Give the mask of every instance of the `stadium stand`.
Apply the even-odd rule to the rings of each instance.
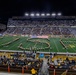
[[[29,35],[75,35],[73,28],[71,28],[71,27],[76,25],[76,21],[74,20],[50,20],[48,21],[44,20],[46,21],[42,20],[36,20],[38,21],[30,20],[32,21],[28,20],[17,20],[9,19],[7,27],[8,27],[6,32],[4,33],[9,34],[7,33],[12,34],[16,34],[27,35],[31,34]]]
[[[32,69],[34,68],[37,72],[38,75],[43,75],[45,72],[45,75],[60,75],[66,73],[66,70],[68,70],[67,75],[75,75],[76,73],[76,57],[75,55],[66,53],[67,54],[62,53],[62,54],[53,53],[53,55],[51,52],[51,54],[44,52],[46,54],[44,54],[43,58],[39,58],[40,52],[38,53],[31,52],[33,48],[31,47],[27,47],[24,49],[30,49],[30,52],[25,52],[25,50],[22,50],[22,52],[8,52],[4,54],[4,52],[1,52],[0,55],[0,70],[3,71],[7,71],[8,68],[8,72],[18,72],[27,73],[31,73]],[[61,38],[59,41],[59,43],[61,42],[63,44],[67,46],[68,45],[72,49],[75,53],[76,51],[74,50],[75,49],[75,45],[69,45],[66,43],[71,42],[69,43],[73,42],[72,44],[76,44],[76,43],[74,43],[75,39],[70,40],[72,41],[67,40],[66,41],[66,37],[76,37],[76,20],[74,19],[59,19],[57,18],[48,20],[40,19],[42,20],[38,19],[39,20],[31,19],[17,19],[19,18],[15,19],[11,18],[8,20],[7,29],[3,34],[6,35],[13,35],[11,36],[16,35],[16,36],[19,35],[25,35],[23,36],[27,35],[32,37],[30,38],[38,38],[36,37],[42,38],[46,37],[47,41],[49,41],[47,36],[53,37],[57,37]],[[35,41],[35,43],[34,47],[35,47],[37,43],[39,46],[39,44],[43,45],[44,44],[43,48],[45,45],[47,50],[48,47],[47,46],[52,50],[52,48],[50,48],[50,44],[49,43],[45,41],[45,43],[43,40],[42,44],[40,41],[43,39],[38,40],[34,39],[36,40],[33,39],[33,41],[30,39],[29,39],[25,41],[27,42],[25,43],[29,43],[29,41],[31,41],[33,45]],[[8,42],[8,40],[6,43],[1,45],[1,49],[3,47],[4,49],[10,47],[7,45],[11,43],[13,45],[12,43],[13,41]],[[18,50],[18,47],[23,48],[23,44],[21,43],[20,43],[17,48]],[[66,50],[63,46],[61,46],[64,51],[64,48],[67,52],[67,48],[66,46]],[[14,39],[10,38],[13,40],[16,40],[16,37],[15,39],[13,38]],[[65,38],[65,39],[62,39],[64,36]],[[41,50],[42,48],[43,47],[39,48]],[[56,45],[54,41],[54,45]],[[56,49],[58,49],[57,46],[56,47]],[[58,41],[58,40],[59,39],[55,40]],[[21,39],[23,38],[18,38]],[[69,51],[72,52],[71,50]],[[74,47],[74,49],[72,48]],[[44,51],[44,47],[43,50]],[[47,66],[47,70],[46,68]]]

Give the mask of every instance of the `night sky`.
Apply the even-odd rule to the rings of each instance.
[[[46,12],[44,13],[49,12],[51,13],[54,12],[59,13],[57,12],[62,12],[63,15],[72,16],[72,15],[76,15],[76,0],[0,0],[0,17],[6,16],[4,17],[18,16],[23,16],[25,12],[30,12],[28,13],[33,12],[41,12],[39,13]]]

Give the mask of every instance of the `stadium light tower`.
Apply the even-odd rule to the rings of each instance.
[[[61,13],[56,14],[59,16],[60,16],[63,14]]]
[[[34,17],[36,15],[33,13],[31,13],[30,16]]]
[[[55,15],[56,17],[56,13],[52,13],[53,18]]]
[[[36,13],[36,16],[40,16],[40,14],[38,13]]]
[[[47,13],[46,16],[50,16],[50,13]]]
[[[45,13],[42,13],[41,16],[45,16]]]
[[[27,13],[25,13],[25,16],[29,16],[29,14]]]

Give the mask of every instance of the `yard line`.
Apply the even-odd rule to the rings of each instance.
[[[43,45],[43,41],[41,47],[42,49],[43,47],[42,48]],[[41,48],[40,51],[42,51]]]
[[[5,39],[5,36],[3,40],[2,41],[1,43],[0,41],[0,44],[2,44],[10,42],[11,40],[15,40],[13,38],[9,39]],[[7,38],[7,37],[6,36],[6,38]]]
[[[70,47],[74,52],[76,52],[75,49],[74,49]],[[66,45],[68,42],[69,41],[66,41]],[[68,49],[67,51],[69,52]],[[69,45],[69,44],[68,43],[68,45]]]
[[[19,44],[23,42],[25,42],[23,41],[27,39],[22,38],[24,39],[22,40],[17,44]],[[14,44],[11,48],[15,46],[15,45],[18,43]],[[25,47],[27,48],[30,44],[30,43]],[[9,47],[9,49],[10,49],[10,48]]]
[[[53,40],[55,45],[58,52],[59,52],[59,51],[54,39]]]
[[[34,48],[36,48],[37,42],[36,43],[34,42],[35,43]]]
[[[10,50],[13,47],[18,44],[22,43],[25,39],[22,40],[21,41],[19,41],[20,39],[17,41],[18,43],[14,44],[13,46],[11,46],[7,49]],[[18,41],[19,41],[19,42]]]
[[[70,47],[75,53],[76,51],[76,50]]]
[[[66,41],[62,41],[65,46],[67,45],[65,45]],[[68,52],[67,47],[66,50],[65,48],[66,52]],[[64,44],[64,42],[65,42],[65,43]]]
[[[28,46],[32,43],[30,43],[25,47],[28,48]],[[31,46],[30,45],[30,47],[31,47]],[[30,48],[29,47],[29,49],[30,49]]]
[[[74,43],[74,42],[71,44],[75,45],[75,48],[76,46]],[[72,48],[75,52],[76,52],[76,50]]]
[[[47,46],[44,47],[43,44],[47,41],[43,40],[44,41],[40,43],[42,44],[41,47],[41,48],[45,47],[44,48]],[[47,50],[42,50],[45,51]]]
[[[31,44],[29,40],[29,43],[26,47],[27,49],[30,44]],[[31,47],[31,46],[30,45],[30,47]],[[29,49],[30,49],[30,48],[29,47]]]
[[[71,44],[75,45],[76,48],[76,42],[75,41]]]
[[[42,46],[41,44],[41,48],[43,48],[43,42],[41,42]]]

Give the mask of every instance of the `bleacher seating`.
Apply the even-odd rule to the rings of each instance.
[[[25,34],[30,35],[28,34],[33,35],[75,35],[73,28],[71,28],[71,26],[75,26],[76,25],[76,21],[74,20],[51,20],[47,21],[43,20],[13,20],[12,18],[10,19],[9,19],[7,27],[7,32],[6,30],[5,34],[18,34],[27,35]]]

